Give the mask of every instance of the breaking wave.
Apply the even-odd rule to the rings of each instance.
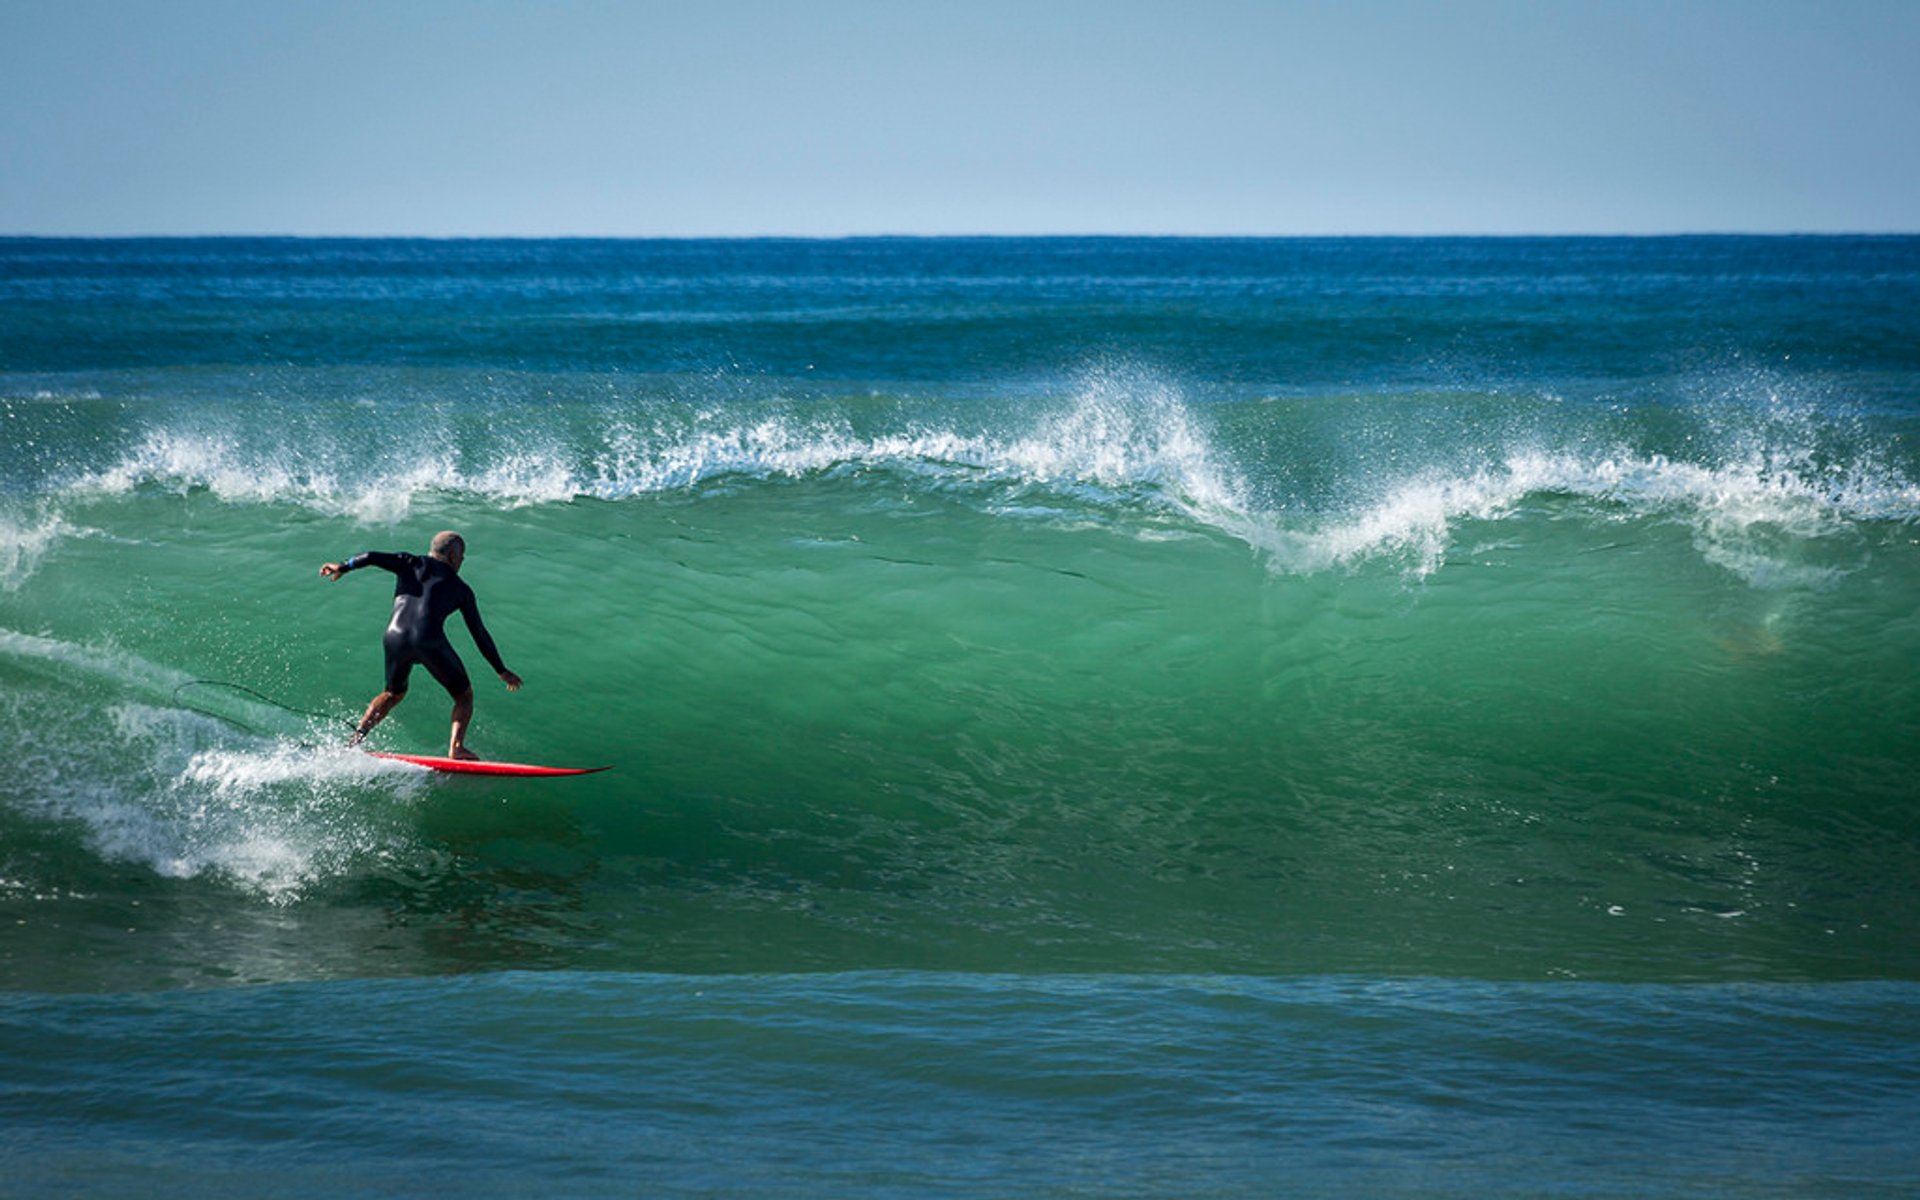
[[[1920,484],[1883,454],[1872,434],[1823,427],[1808,410],[1775,401],[1754,413],[1735,406],[1683,437],[1646,428],[1542,427],[1568,414],[1529,423],[1468,411],[1446,438],[1430,438],[1433,423],[1403,432],[1383,462],[1349,463],[1331,485],[1308,488],[1300,478],[1326,467],[1286,424],[1299,410],[1194,403],[1175,385],[1134,368],[1090,371],[1069,394],[1044,401],[862,406],[852,402],[717,402],[700,408],[574,406],[527,427],[520,409],[484,409],[457,420],[444,406],[408,410],[354,442],[338,431],[287,422],[152,426],[109,465],[71,474],[57,494],[73,500],[149,493],[208,494],[227,504],[293,507],[374,526],[402,522],[424,498],[449,496],[502,509],[591,501],[622,502],[778,481],[859,485],[879,479],[1005,517],[1039,513],[1122,522],[1145,517],[1159,534],[1169,521],[1242,541],[1280,573],[1313,572],[1390,559],[1419,577],[1441,568],[1462,522],[1502,520],[1544,509],[1598,523],[1637,518],[1686,524],[1702,557],[1759,587],[1823,586],[1842,565],[1797,553],[1808,544],[1834,548],[1867,524],[1920,518]],[[29,518],[0,516],[0,586],[14,588],[73,526],[46,506]],[[1392,411],[1351,418],[1360,426],[1391,424]]]

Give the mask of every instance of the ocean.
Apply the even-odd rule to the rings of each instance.
[[[0,1193],[9,1196],[1896,1197],[1920,1192],[1920,237],[1680,237],[1639,239],[0,240]],[[448,628],[477,685],[471,745],[489,758],[614,768],[554,781],[440,776],[347,749],[352,723],[379,688],[392,580],[377,569],[326,582],[317,568],[366,549],[422,552],[439,529],[465,535],[467,580],[521,692],[505,691],[456,619]],[[372,748],[443,754],[448,698],[420,671]]]

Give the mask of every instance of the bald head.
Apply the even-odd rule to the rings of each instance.
[[[464,558],[465,544],[461,535],[452,531],[444,531],[435,535],[430,544],[430,556],[445,562],[457,570]]]

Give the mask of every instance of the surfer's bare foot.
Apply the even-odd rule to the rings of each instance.
[[[480,756],[464,746],[455,746],[450,749],[449,758],[460,761],[480,761]]]

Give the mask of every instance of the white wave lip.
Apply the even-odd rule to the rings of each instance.
[[[1920,486],[1855,465],[1841,474],[1811,472],[1803,462],[1759,457],[1716,466],[1621,453],[1590,459],[1567,453],[1530,451],[1513,454],[1502,464],[1459,476],[1421,475],[1397,485],[1355,517],[1302,537],[1271,529],[1264,540],[1295,567],[1309,570],[1352,563],[1379,555],[1409,554],[1419,574],[1431,573],[1443,563],[1457,521],[1496,520],[1510,515],[1531,496],[1563,495],[1621,508],[1626,515],[1671,515],[1692,525],[1702,557],[1758,586],[1820,586],[1836,578],[1836,567],[1786,562],[1784,547],[1852,535],[1856,520],[1913,520],[1920,515]]]
[[[1366,476],[1348,481],[1357,501],[1342,513],[1301,515],[1263,509],[1250,498],[1257,492],[1176,388],[1137,369],[1103,368],[1089,371],[1074,394],[1034,408],[1011,428],[1003,412],[975,432],[935,423],[858,434],[844,415],[711,409],[657,413],[651,426],[617,413],[576,447],[546,429],[531,437],[476,421],[462,452],[444,421],[351,453],[330,439],[290,446],[264,436],[255,448],[230,435],[152,431],[117,466],[79,480],[77,488],[121,493],[147,484],[203,489],[234,503],[291,503],[363,523],[397,523],[421,494],[452,493],[507,507],[594,499],[619,500],[691,489],[730,478],[793,479],[881,468],[960,490],[983,484],[1056,489],[1096,509],[1118,503],[1158,508],[1247,543],[1278,571],[1310,572],[1386,556],[1409,559],[1418,575],[1439,569],[1458,521],[1508,517],[1529,496],[1563,494],[1635,514],[1669,515],[1692,524],[1701,555],[1760,587],[1831,580],[1832,564],[1796,564],[1790,546],[1845,536],[1856,522],[1920,517],[1920,487],[1867,451],[1824,464],[1813,451],[1819,429],[1796,410],[1775,411],[1761,429],[1707,430],[1721,452],[1694,462],[1626,448],[1580,450],[1522,447],[1470,469],[1434,467],[1387,479]],[[0,541],[0,585],[16,587],[62,530],[45,522]]]
[[[1062,408],[1050,405],[1027,431],[973,434],[924,424],[861,437],[838,418],[811,418],[785,413],[744,417],[711,411],[646,430],[621,421],[598,430],[597,445],[577,451],[549,439],[529,445],[509,434],[481,430],[463,458],[447,429],[425,430],[407,443],[348,448],[331,441],[291,443],[281,430],[254,430],[246,437],[224,432],[151,430],[113,466],[75,478],[68,491],[123,495],[146,486],[209,492],[222,501],[240,504],[292,503],[329,515],[373,523],[402,519],[420,494],[443,492],[473,496],[506,506],[563,502],[580,497],[614,500],[691,488],[728,477],[797,478],[848,468],[893,467],[939,476],[955,473],[1043,485],[1086,485],[1114,491],[1158,489],[1197,511],[1239,508],[1240,484],[1219,464],[1199,426],[1171,388],[1147,381],[1098,377]]]
[[[414,495],[445,486],[453,474],[450,462],[430,454],[382,464],[375,481],[343,479],[335,468],[305,464],[303,452],[277,446],[262,453],[231,436],[156,430],[147,432],[140,444],[110,468],[78,477],[69,487],[75,493],[126,494],[149,484],[185,492],[203,488],[222,501],[240,504],[294,503],[332,516],[345,516],[364,522],[396,521],[407,516]]]

